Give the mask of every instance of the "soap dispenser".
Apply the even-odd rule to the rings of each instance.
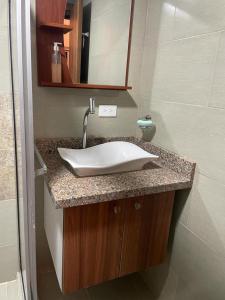
[[[63,45],[61,44],[63,43],[55,42],[53,47],[52,60],[52,82],[55,83],[62,83],[62,69],[61,54],[59,50],[59,46]]]
[[[156,131],[156,127],[152,120],[150,115],[148,115],[138,120],[137,123],[142,132],[142,139],[147,142],[151,141],[154,136]]]

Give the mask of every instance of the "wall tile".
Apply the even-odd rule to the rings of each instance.
[[[0,93],[0,110],[2,114],[3,112],[4,111],[8,111],[12,110],[12,95],[10,94]]]
[[[16,199],[16,194],[15,175],[15,171],[14,167],[3,167],[5,168],[1,168],[0,177],[0,201],[3,200],[12,199]]]
[[[12,149],[14,146],[13,126],[12,119],[12,113],[10,110],[6,110],[5,112],[4,110],[0,112],[0,131],[5,133],[0,135],[0,149]]]
[[[166,101],[189,104],[200,105],[207,105],[208,103],[211,90],[212,80],[212,73],[217,49],[219,41],[219,34],[210,34],[212,35],[203,36],[195,38],[187,39],[169,43],[161,47],[158,54],[155,67],[153,84],[152,89],[152,101]]]
[[[14,150],[1,150],[0,148],[0,167],[15,167],[15,157]]]
[[[225,58],[225,33],[220,30],[225,30],[225,4],[224,0],[207,1],[193,0],[181,0],[168,3],[175,7],[175,14],[169,18],[163,18],[165,11],[162,5],[163,1],[149,0],[151,11],[148,16],[142,74],[148,87],[144,87],[144,101],[149,103],[151,113],[157,129],[153,142],[179,154],[189,157],[197,162],[197,169],[192,190],[188,192],[179,192],[176,196],[173,224],[176,224],[175,238],[172,243],[171,259],[166,264],[149,270],[144,276],[149,286],[152,290],[157,300],[200,300],[224,299],[225,289],[224,285],[225,279],[225,229],[224,207],[225,193],[225,95],[224,82]],[[163,34],[163,24],[168,24]]]
[[[157,45],[161,43],[164,43],[173,39],[174,33],[173,35],[174,27],[174,19],[176,7],[175,4],[176,4],[176,0],[151,0],[153,1],[149,1],[148,12],[148,16],[146,26],[146,33],[145,42],[148,42],[149,40]]]
[[[8,24],[8,6],[9,1],[5,0],[1,0],[0,15],[0,30],[4,28],[7,28]]]
[[[211,98],[209,102],[209,106],[225,109],[225,70],[225,32],[223,32],[222,34],[221,32],[221,37],[217,58],[215,68],[214,78]]]
[[[8,30],[7,28],[0,28],[0,43],[1,47],[0,66],[0,71],[1,69],[0,76],[0,90],[1,94],[3,92],[7,93],[7,94],[11,92],[11,82],[10,69],[9,50]]]
[[[201,34],[215,31],[225,29],[225,21],[224,17],[225,11],[225,4],[223,0],[204,0],[204,4],[201,0],[180,0],[176,2],[175,28],[174,38],[179,38],[188,37]]]
[[[1,265],[0,272],[0,283],[2,282],[15,280],[16,278],[17,273],[19,269],[18,262],[18,250],[17,246],[9,246],[5,247],[0,247],[0,267]]]
[[[182,293],[189,295],[189,298],[177,297],[176,300],[181,299],[199,299],[210,300],[214,299],[219,300],[223,300],[225,292],[225,259],[218,256],[183,226],[179,225],[176,231],[172,253],[171,266],[179,277],[184,283],[182,289]],[[184,289],[188,287],[188,292]],[[180,295],[181,291],[179,291]]]
[[[6,200],[4,201],[0,201],[0,247],[4,246],[15,245],[17,244],[17,237],[18,233],[17,226],[17,207],[16,200]]]
[[[225,236],[224,232],[225,224],[225,185],[218,184],[218,182],[200,174],[196,183],[188,200],[190,203],[188,214],[187,227],[199,237],[214,251],[225,258]]]
[[[224,140],[225,124],[225,110],[203,108],[199,106],[183,105],[173,103],[159,102],[151,102],[151,113],[156,124],[156,134],[154,138],[154,143],[159,144],[168,149],[180,154],[185,155],[197,162],[197,167],[201,173],[217,180],[223,184],[225,184],[225,144]]]

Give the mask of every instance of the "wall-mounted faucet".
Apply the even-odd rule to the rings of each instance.
[[[87,144],[87,132],[88,118],[89,114],[95,114],[95,98],[90,98],[89,106],[85,113],[83,121],[83,138],[82,145],[83,149],[85,149]]]

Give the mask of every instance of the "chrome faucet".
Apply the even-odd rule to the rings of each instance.
[[[83,149],[85,149],[87,144],[87,132],[88,118],[89,114],[95,114],[95,98],[90,98],[89,106],[85,113],[83,121],[83,138],[82,145]]]

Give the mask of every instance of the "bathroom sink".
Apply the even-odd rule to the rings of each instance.
[[[127,142],[116,141],[114,142],[110,142],[84,149],[76,149],[58,148],[58,151],[62,159],[66,161],[73,169],[77,175],[82,177],[116,173],[132,171],[141,170],[144,166],[147,163],[154,159],[159,158],[157,156],[145,151],[141,148],[131,143]]]

